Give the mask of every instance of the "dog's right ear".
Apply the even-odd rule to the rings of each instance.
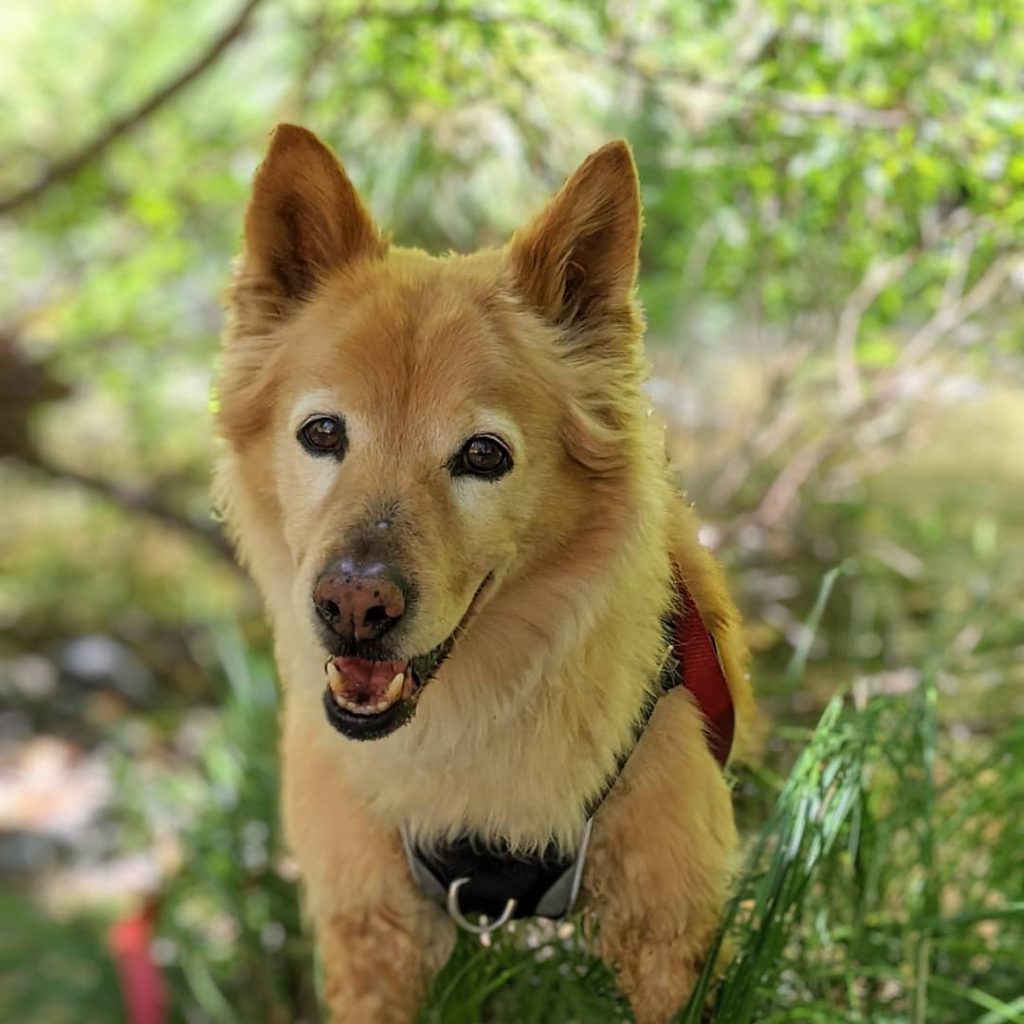
[[[335,155],[309,131],[296,125],[280,124],[273,133],[267,155],[257,172],[245,219],[243,256],[233,295],[236,314],[254,328],[259,321],[281,320],[314,290],[326,274],[358,259],[382,256],[387,246]]]

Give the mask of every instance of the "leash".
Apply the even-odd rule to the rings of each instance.
[[[404,824],[400,830],[411,877],[422,893],[442,906],[462,929],[478,935],[490,934],[511,920],[536,916],[559,919],[572,912],[579,890],[595,814],[615,785],[642,736],[661,696],[682,685],[691,692],[705,722],[705,738],[714,757],[724,767],[732,747],[735,729],[735,710],[715,641],[703,621],[695,601],[677,572],[675,578],[678,610],[665,618],[665,636],[671,647],[659,676],[659,686],[649,695],[634,726],[633,742],[618,757],[615,768],[597,796],[588,801],[580,841],[574,854],[567,857],[553,845],[531,856],[511,852],[507,844],[487,845],[468,834],[449,843],[424,849],[415,843]]]

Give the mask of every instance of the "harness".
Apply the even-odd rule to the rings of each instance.
[[[714,638],[705,625],[691,593],[676,572],[677,609],[662,620],[669,649],[655,689],[648,697],[635,724],[632,743],[619,755],[615,769],[598,794],[585,806],[585,822],[575,854],[562,855],[553,844],[531,856],[511,852],[506,844],[487,845],[466,834],[446,844],[420,848],[403,825],[401,835],[410,873],[420,892],[446,909],[461,928],[476,934],[491,933],[513,919],[536,916],[558,919],[571,913],[579,891],[594,816],[614,786],[641,737],[661,696],[682,685],[690,691],[704,719],[706,740],[713,755],[724,768],[732,746],[735,727],[735,710]]]

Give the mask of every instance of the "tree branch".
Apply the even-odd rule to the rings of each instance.
[[[856,405],[862,400],[862,388],[856,351],[856,345],[863,317],[882,293],[892,284],[907,272],[919,254],[919,250],[912,250],[891,258],[874,260],[870,265],[861,282],[848,297],[839,318],[834,346],[837,379],[842,404],[847,407]]]
[[[892,368],[878,378],[870,390],[855,404],[846,408],[821,435],[803,445],[778,472],[752,516],[752,520],[765,527],[778,526],[795,502],[801,488],[817,469],[848,442],[853,427],[897,398],[907,370],[919,366],[941,340],[995,300],[1000,290],[1022,258],[1021,251],[1012,251],[999,254],[967,293],[941,306],[930,320],[911,337]]]
[[[0,198],[0,214],[9,213],[37,199],[53,186],[75,176],[86,166],[101,155],[117,140],[131,131],[209,69],[234,41],[242,35],[256,9],[263,0],[246,0],[233,19],[198,57],[134,108],[107,124],[90,140],[67,156],[53,163],[32,183]]]
[[[579,41],[560,25],[532,14],[507,13],[471,8],[450,8],[442,1],[431,6],[412,6],[408,8],[375,7],[367,1],[341,18],[341,25],[361,20],[397,23],[431,22],[440,25],[458,22],[501,29],[519,29],[545,36],[563,50],[599,64],[613,67],[651,87],[670,83],[690,91],[694,95],[710,95],[734,102],[741,111],[773,110],[804,119],[832,118],[857,128],[887,130],[914,121],[913,112],[904,109],[868,106],[848,97],[829,95],[812,95],[766,86],[744,88],[729,80],[706,78],[703,73],[636,59],[634,46],[630,37],[624,37],[613,50],[602,51]]]
[[[408,21],[432,21],[439,23],[458,21],[501,28],[520,28],[543,34],[563,49],[599,63],[610,65],[652,86],[670,82],[688,89],[695,94],[705,93],[734,101],[743,110],[771,109],[804,119],[835,118],[853,127],[888,130],[913,120],[912,112],[897,108],[871,107],[845,97],[826,95],[811,95],[770,87],[743,89],[728,80],[709,79],[693,72],[665,65],[649,65],[636,61],[631,54],[628,38],[614,51],[602,51],[581,43],[559,25],[530,14],[505,14],[476,9],[450,9],[442,2],[433,7],[415,7],[408,9],[375,9],[368,3],[358,10],[359,16],[395,22]]]
[[[233,551],[223,533],[213,522],[201,523],[189,518],[166,503],[162,497],[149,491],[126,487],[115,482],[86,474],[74,469],[57,464],[38,451],[28,450],[13,456],[18,462],[55,480],[68,482],[88,490],[127,511],[144,514],[204,544],[208,550],[233,562]]]
[[[936,314],[913,335],[899,355],[898,366],[903,367],[919,361],[932,350],[941,339],[993,301],[1021,258],[1021,253],[1009,252],[997,257],[966,294],[957,296],[954,290],[950,296],[951,300],[940,306]]]

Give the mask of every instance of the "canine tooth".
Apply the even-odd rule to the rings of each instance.
[[[404,673],[399,673],[394,676],[389,685],[385,694],[384,701],[387,704],[393,703],[400,695],[404,685],[405,677]]]
[[[340,698],[340,691],[344,684],[344,677],[332,659],[326,663],[325,668],[328,684],[334,694]]]

